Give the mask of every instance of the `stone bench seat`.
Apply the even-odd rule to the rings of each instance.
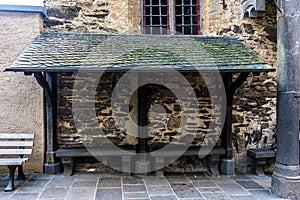
[[[276,153],[274,149],[268,148],[253,148],[247,150],[247,154],[250,158],[251,156],[251,168],[252,172],[258,175],[262,175],[263,174],[263,170],[262,167],[258,167],[258,164],[263,165],[261,164],[266,164],[266,160],[270,158],[274,158],[276,157]]]
[[[64,175],[70,176],[74,173],[74,169],[76,158],[85,157],[101,157],[101,163],[105,158],[112,157],[120,157],[122,162],[121,171],[126,173],[131,171],[132,163],[135,159],[134,156],[136,156],[135,150],[129,147],[128,150],[118,151],[110,148],[88,149],[83,146],[65,146],[67,147],[62,147],[56,151],[56,156],[61,158],[62,163],[64,168]],[[157,177],[163,175],[163,168],[165,163],[165,159],[167,158],[183,156],[198,156],[203,159],[204,163],[209,175],[219,176],[218,163],[219,165],[220,156],[225,154],[225,149],[218,147],[213,147],[207,155],[203,155],[199,154],[200,147],[190,147],[183,153],[176,148],[172,148],[162,152],[153,150],[150,155],[153,159],[156,169],[161,169],[156,172]],[[88,151],[92,149],[92,153]],[[107,164],[106,162],[102,164]]]
[[[83,157],[101,157],[104,161],[106,157],[120,157],[122,160],[122,171],[126,172],[130,172],[131,166],[131,157],[136,155],[134,150],[130,149],[128,150],[118,151],[118,149],[106,148],[89,148],[89,150],[84,146],[67,146],[59,148],[56,152],[56,156],[61,158],[62,163],[64,168],[64,174],[65,176],[69,176],[73,175],[76,158]],[[104,163],[102,164],[106,164],[108,163]]]
[[[219,166],[220,156],[225,154],[225,150],[224,148],[215,146],[216,147],[206,147],[211,151],[200,151],[199,152],[200,148],[205,148],[205,146],[193,146],[189,147],[182,155],[182,151],[177,150],[175,145],[174,148],[172,148],[166,151],[155,151],[151,152],[151,158],[152,156],[155,160],[156,169],[162,169],[157,171],[156,170],[156,175],[159,176],[163,176],[164,174],[163,168],[165,165],[165,160],[166,158],[182,156],[198,156],[203,159],[204,163],[205,166],[209,175],[214,176],[218,176],[220,175],[218,167]]]

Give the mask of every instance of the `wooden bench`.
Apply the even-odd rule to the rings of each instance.
[[[82,146],[65,146],[67,147],[62,147],[56,151],[56,156],[61,158],[62,163],[64,168],[64,175],[67,176],[71,176],[73,173],[76,160],[76,158],[83,157],[100,157],[102,161],[109,157],[120,157],[122,162],[122,168],[121,170],[125,173],[127,173],[131,171],[131,157],[136,155],[135,152],[129,150],[125,151],[125,150],[121,151],[116,149],[108,148],[90,149],[86,149],[86,147]],[[103,164],[107,165],[107,161],[103,163]],[[93,154],[88,150],[92,150]]]
[[[247,154],[250,158],[251,156],[251,168],[252,172],[256,174],[257,175],[264,175],[262,167],[258,167],[258,164],[266,164],[266,160],[270,158],[275,158],[276,156],[276,152],[273,150],[275,149],[267,148],[253,148],[247,150]]]
[[[8,167],[9,171],[9,179],[6,189],[5,187],[5,191],[11,191],[15,188],[14,185],[14,176],[16,168],[18,168],[18,174],[17,179],[25,179],[25,176],[23,172],[23,163],[24,163],[29,160],[29,158],[25,158],[24,155],[30,155],[32,152],[32,148],[33,144],[34,134],[26,134],[0,133],[0,154],[1,156],[0,161],[0,165],[5,165]]]
[[[211,149],[208,154],[202,155],[202,151],[199,152],[200,148],[200,147],[193,146],[189,147],[182,155],[182,151],[178,151],[175,146],[172,150],[160,152],[156,151],[151,152],[151,156],[154,157],[155,161],[156,169],[162,169],[156,171],[156,175],[159,176],[163,176],[164,174],[163,168],[165,165],[165,158],[168,158],[176,156],[177,157],[181,155],[184,156],[199,156],[203,157],[203,159],[208,175],[213,176],[220,176],[219,170],[218,167],[220,159],[220,156],[225,154],[225,149],[220,147],[213,147],[207,148]],[[203,153],[207,153],[205,150]]]
[[[121,151],[117,151],[113,149],[109,148],[107,149],[103,148],[99,149],[95,149],[92,154],[83,146],[72,146],[68,147],[62,147],[56,151],[56,156],[61,158],[62,163],[64,168],[64,176],[70,176],[74,173],[74,169],[76,158],[85,157],[101,157],[101,161],[105,161],[103,164],[107,165],[107,162],[104,160],[109,157],[119,157],[122,162],[121,172],[122,171],[126,173],[131,171],[132,162],[136,160],[132,158],[136,156],[136,155],[134,150]],[[225,155],[225,149],[218,147],[214,147],[208,154],[204,156],[204,160],[207,166],[205,166],[208,170],[209,175],[219,176],[219,172],[218,167],[220,155]],[[164,159],[167,157],[173,157],[177,155],[181,155],[183,153],[175,150],[173,151],[167,151],[162,153],[154,151],[150,153],[151,157],[154,157],[154,161],[157,169],[164,167]],[[199,147],[191,147],[182,155],[187,156],[199,156]],[[155,174],[159,175],[163,174],[163,171],[159,170]]]

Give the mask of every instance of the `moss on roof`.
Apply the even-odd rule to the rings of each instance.
[[[137,67],[154,70],[164,69],[191,70],[204,70],[217,69],[221,71],[263,71],[274,70],[268,65],[236,39],[231,37],[180,36],[137,35],[106,35],[94,33],[45,32],[36,37],[32,42],[24,51],[7,71],[26,71],[30,72],[39,71],[54,71],[58,72],[65,71],[75,71],[80,69],[103,70],[128,70]]]

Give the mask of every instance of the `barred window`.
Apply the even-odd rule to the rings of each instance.
[[[200,6],[201,0],[143,0],[143,4],[142,27],[142,32],[145,34],[158,34],[162,35],[167,34],[197,35],[200,35],[201,31],[201,19],[200,21],[201,13]]]

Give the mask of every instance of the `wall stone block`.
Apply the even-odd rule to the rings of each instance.
[[[140,33],[140,14],[139,1],[129,0],[120,1],[118,0],[106,0],[102,1],[92,0],[78,0],[74,1],[54,0],[46,0],[46,8],[47,16],[44,23],[46,28],[50,30],[59,30],[77,32],[100,32],[105,34],[114,33]]]
[[[47,9],[47,16],[50,17],[54,17],[60,19],[73,19],[79,16],[78,15],[78,14],[81,9],[80,7],[74,6],[59,6],[55,7],[52,7]]]

